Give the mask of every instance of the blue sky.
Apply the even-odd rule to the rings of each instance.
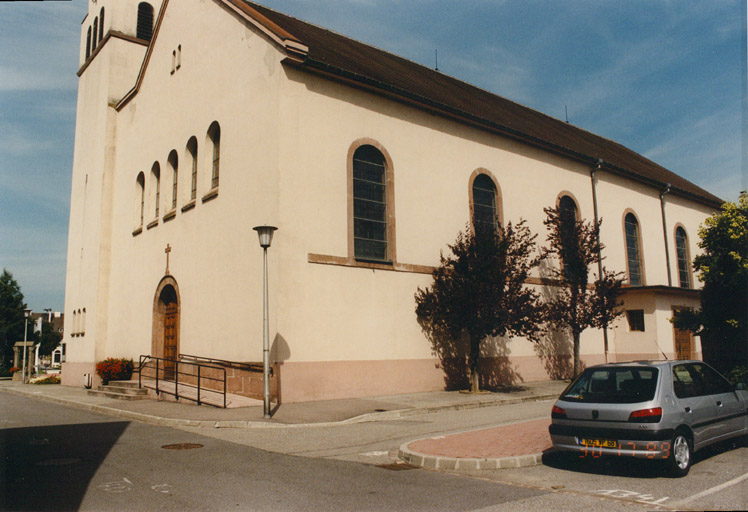
[[[562,120],[566,118],[573,124],[627,146],[724,199],[733,200],[748,187],[745,153],[746,121],[746,0],[401,0],[263,0],[262,4],[432,67],[436,50],[441,71]],[[8,269],[19,282],[30,308],[63,310],[67,237],[75,120],[79,31],[88,0],[64,2],[0,2],[0,162],[0,266]]]

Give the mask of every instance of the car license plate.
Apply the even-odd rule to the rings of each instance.
[[[580,438],[579,440],[579,444],[585,446],[590,447],[617,448],[617,440],[602,439]]]

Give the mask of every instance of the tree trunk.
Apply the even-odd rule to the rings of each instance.
[[[479,368],[480,350],[480,339],[476,341],[472,338],[470,345],[471,349],[469,359],[471,391],[471,393],[477,393],[480,391],[480,372]]]
[[[574,375],[574,379],[579,375],[580,371],[581,362],[580,361],[580,332],[574,330],[573,335],[573,353]]]

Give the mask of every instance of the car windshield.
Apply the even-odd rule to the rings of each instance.
[[[658,369],[650,367],[606,367],[604,368],[590,368],[583,372],[562,394],[561,399],[565,401],[592,403],[634,403],[650,401],[654,398],[658,373]]]

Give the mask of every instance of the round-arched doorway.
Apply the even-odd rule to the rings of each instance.
[[[177,361],[179,354],[179,342],[180,304],[178,286],[175,279],[170,276],[165,276],[159,284],[154,299],[152,348],[151,350],[152,356],[164,359],[164,371],[163,378],[171,381],[174,377],[175,365],[173,361]]]

